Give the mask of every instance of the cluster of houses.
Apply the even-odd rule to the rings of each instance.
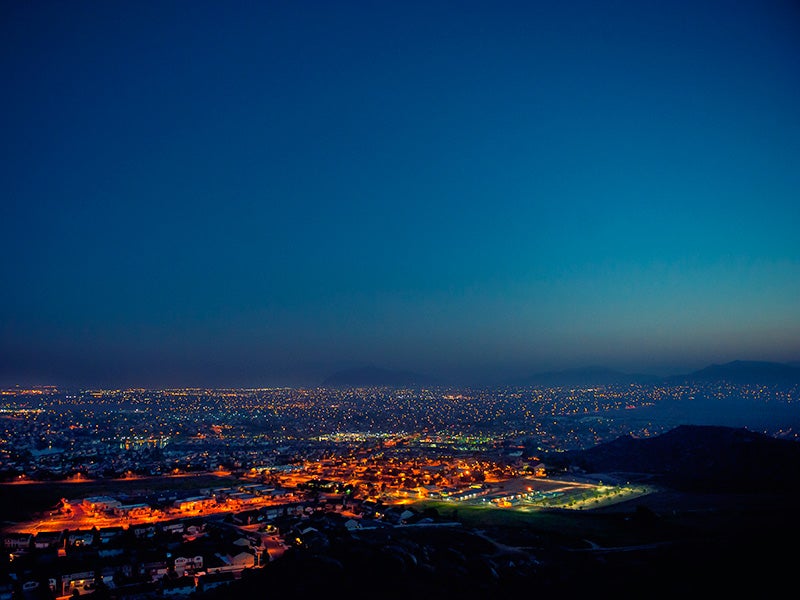
[[[325,496],[282,504],[248,508],[234,513],[187,517],[160,522],[56,532],[5,533],[2,544],[9,561],[6,568],[0,567],[0,600],[15,600],[26,592],[49,587],[51,595],[58,597],[87,594],[104,587],[114,600],[142,600],[186,595],[235,581],[245,570],[258,568],[277,558],[289,547],[326,545],[328,533],[430,523],[433,519],[401,505],[384,506],[380,500],[349,500],[342,496]],[[92,510],[114,511],[125,505],[110,497],[93,497],[82,500]]]
[[[221,487],[205,490],[196,495],[181,497],[173,496],[169,498],[138,499],[125,502],[112,496],[96,496],[84,498],[74,502],[63,499],[59,509],[62,513],[73,514],[75,505],[79,506],[85,515],[91,517],[109,517],[132,521],[151,518],[166,519],[215,511],[233,512],[253,507],[274,504],[293,497],[292,491],[267,485],[246,483],[235,487]]]
[[[233,581],[244,569],[256,567],[269,558],[258,536],[247,536],[237,529],[221,522],[177,520],[172,522],[83,530],[67,530],[60,532],[8,533],[3,536],[3,546],[9,558],[5,582],[0,583],[17,591],[30,591],[47,586],[56,597],[90,593],[102,587],[107,589],[117,598],[163,597]],[[4,597],[0,584],[0,600]]]

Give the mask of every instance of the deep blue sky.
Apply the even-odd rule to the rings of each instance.
[[[288,385],[316,383],[335,369],[367,363],[475,382],[588,365],[665,374],[736,359],[800,360],[800,7],[794,1],[440,2],[211,2],[4,1],[0,6],[1,260],[0,382],[75,385]]]

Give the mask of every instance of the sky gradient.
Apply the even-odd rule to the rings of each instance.
[[[161,2],[4,2],[0,8],[1,205],[0,383],[99,386],[240,386],[316,384],[336,369],[366,364],[421,372],[464,383],[493,382],[546,370],[600,364],[621,370],[668,374],[734,359],[800,361],[800,6],[792,1],[442,2]]]

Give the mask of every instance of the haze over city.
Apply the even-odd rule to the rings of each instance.
[[[759,2],[458,2],[267,2],[223,7],[216,2],[7,2],[0,7],[0,68],[3,74],[0,235],[0,384],[79,386],[233,386],[316,385],[338,369],[370,364],[471,384],[499,382],[543,371],[596,365],[663,376],[739,359],[790,362],[800,360],[800,201],[800,10],[794,1]]]

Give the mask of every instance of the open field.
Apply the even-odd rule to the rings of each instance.
[[[441,517],[457,520],[466,526],[483,531],[499,542],[512,546],[534,547],[539,542],[576,547],[595,544],[605,548],[666,542],[703,540],[713,544],[739,546],[746,540],[757,540],[761,548],[784,535],[792,536],[800,532],[800,518],[796,510],[796,501],[792,496],[755,493],[731,494],[705,494],[685,493],[669,490],[656,490],[649,494],[588,510],[575,510],[559,508],[499,507],[440,501],[424,501],[413,504],[418,510],[435,509]]]
[[[643,536],[627,527],[620,527],[620,517],[605,514],[559,509],[543,509],[507,508],[425,501],[414,506],[421,510],[433,508],[437,510],[440,516],[459,521],[468,527],[483,531],[498,542],[511,546],[531,547],[537,545],[539,541],[546,538],[549,543],[572,545],[586,537],[604,545],[617,545],[641,543],[645,540],[652,541],[651,536]]]

